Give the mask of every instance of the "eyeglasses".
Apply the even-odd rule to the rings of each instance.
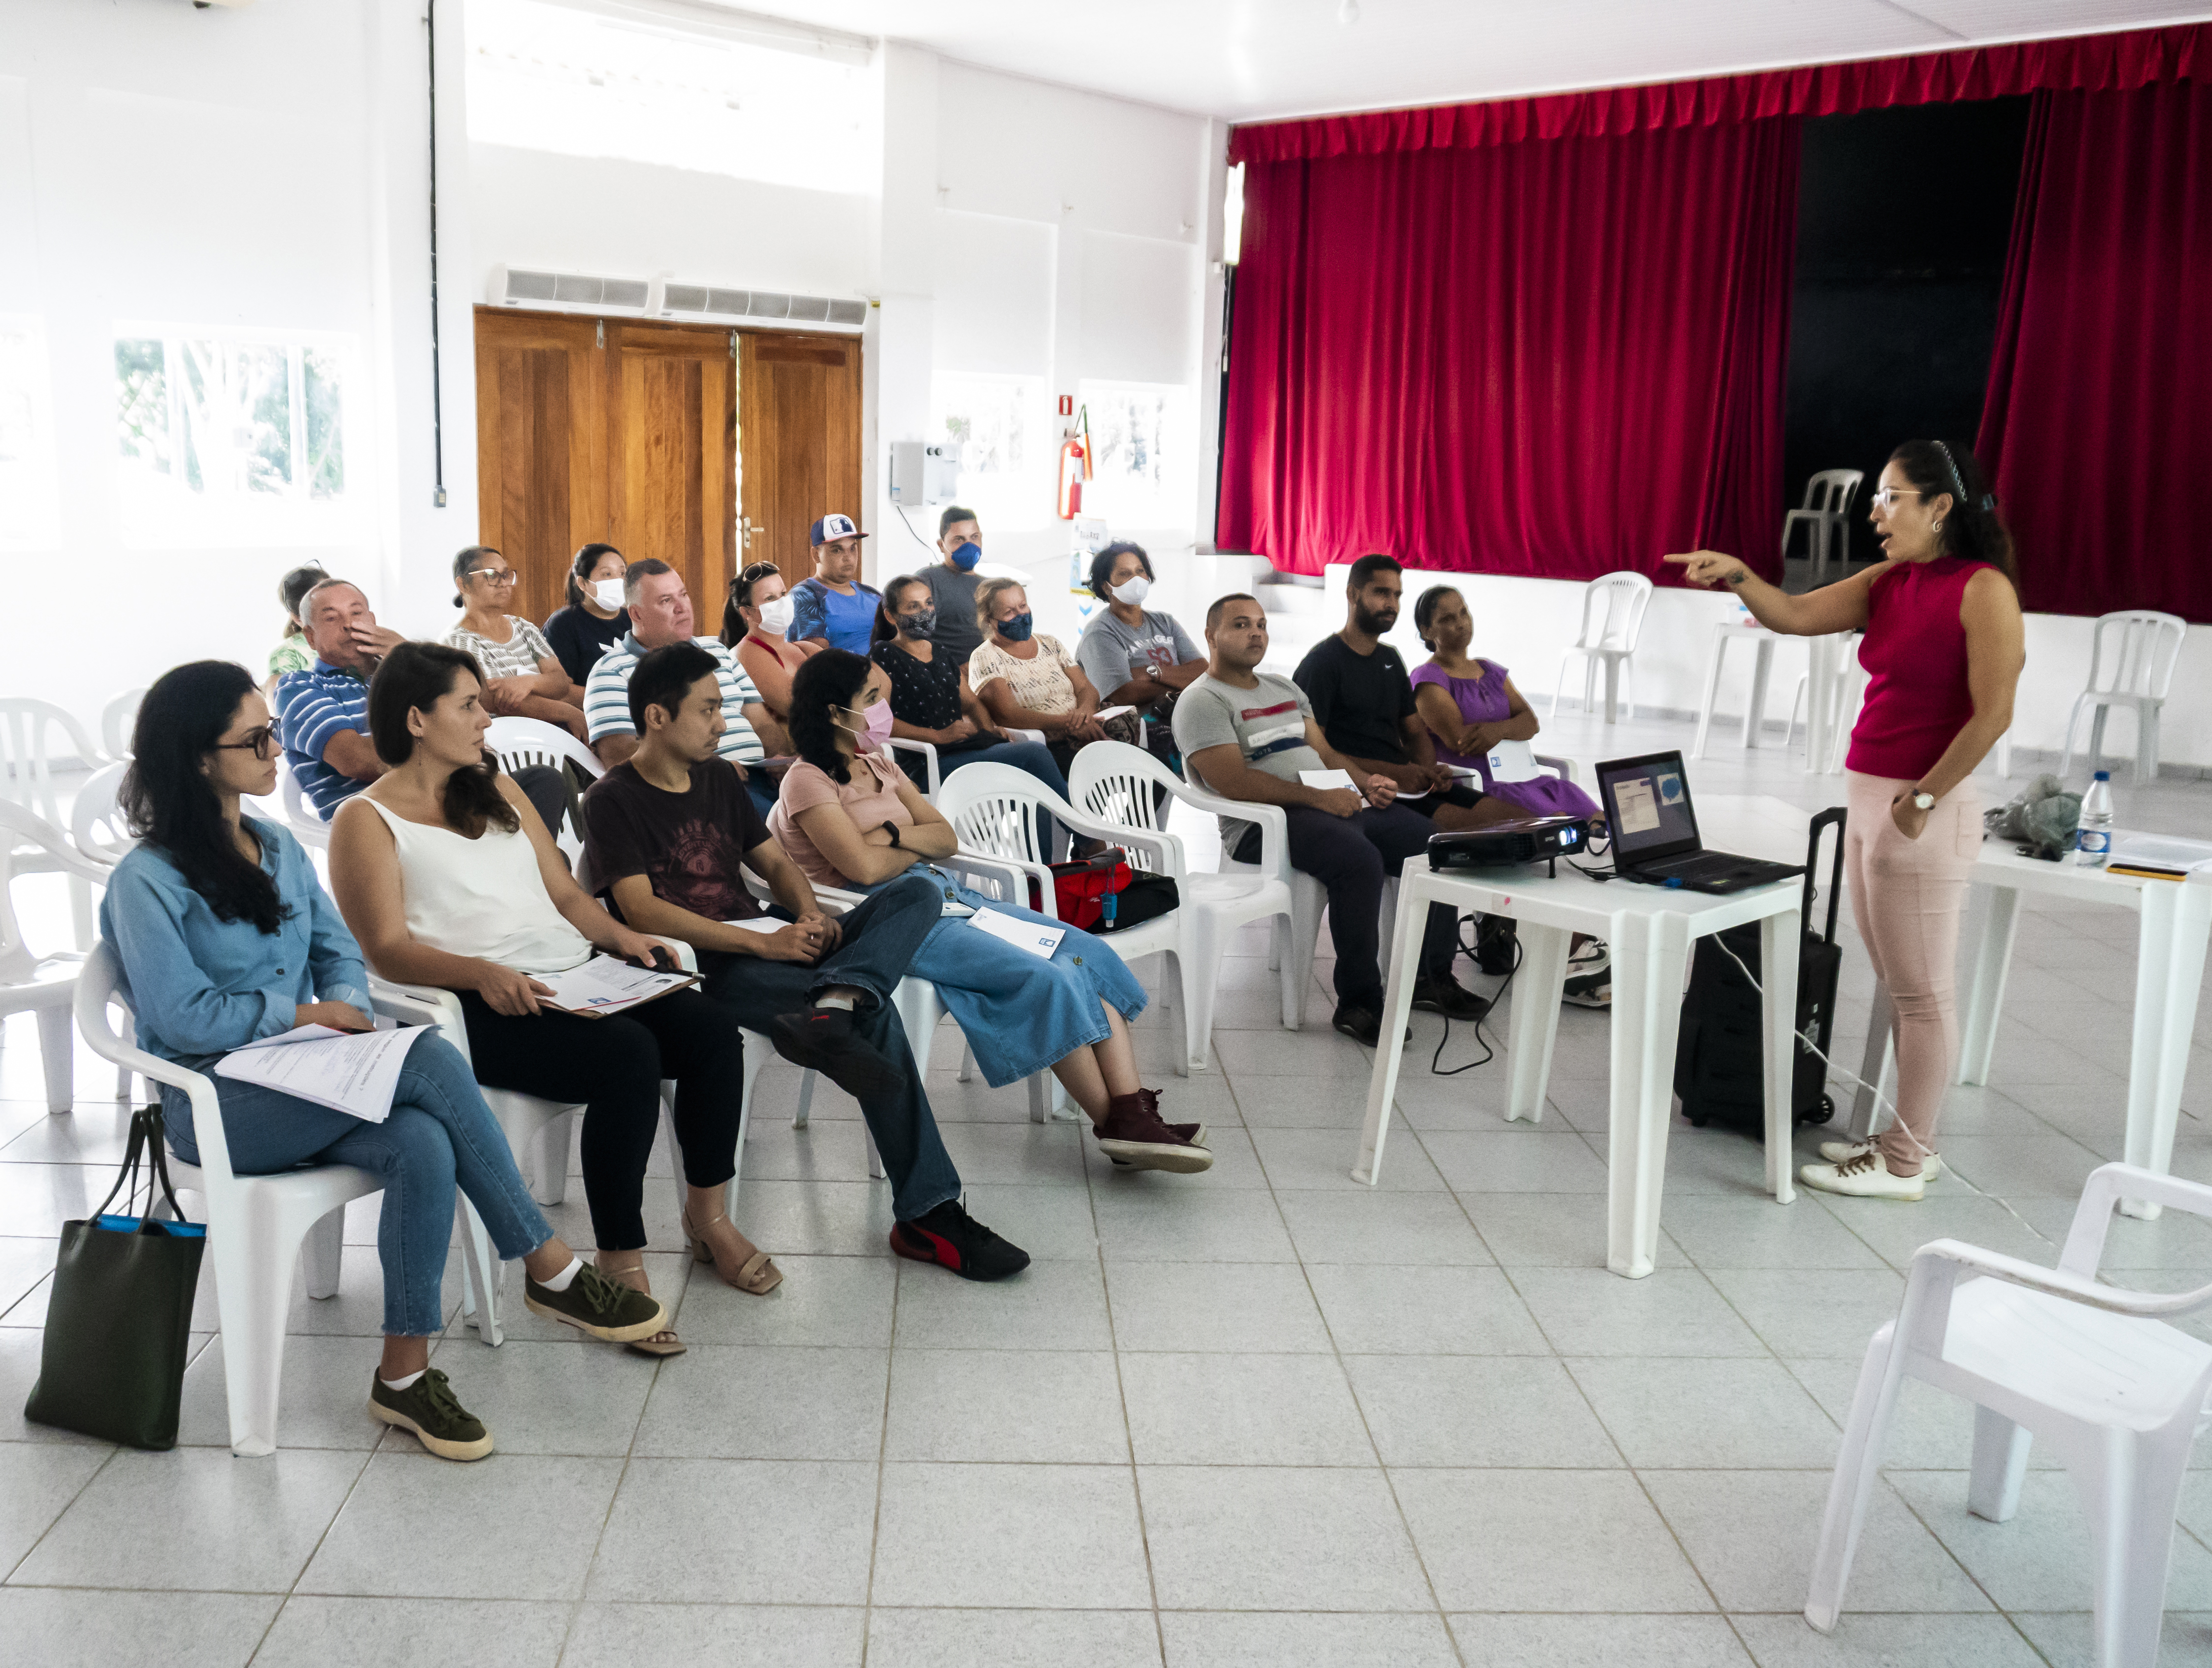
[[[276,749],[276,739],[273,725],[264,725],[249,731],[240,742],[216,743],[216,750],[252,750],[257,758],[264,760],[272,756]]]
[[[1917,489],[1886,488],[1876,490],[1871,494],[1870,502],[1874,507],[1885,510],[1893,507],[1901,497],[1927,495]]]
[[[471,571],[469,577],[487,579],[495,585],[505,585],[515,583],[519,578],[518,571],[511,568],[498,569],[484,568]]]

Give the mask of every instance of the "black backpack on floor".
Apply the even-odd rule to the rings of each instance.
[[[1722,948],[1724,943],[1754,975],[1761,974],[1760,925],[1751,923],[1696,939],[1691,975],[1681,1012],[1673,1084],[1686,1118],[1696,1127],[1717,1122],[1764,1141],[1765,1122],[1762,995]],[[1800,946],[1796,1025],[1798,1039],[1791,1103],[1796,1125],[1826,1124],[1833,1117],[1834,1102],[1826,1090],[1826,1066],[1804,1042],[1808,1036],[1824,1056],[1830,1049],[1842,955],[1835,939],[1840,889],[1845,810],[1833,806],[1811,819],[1801,918],[1806,926]],[[1832,825],[1836,831],[1824,934],[1810,931],[1822,831]]]

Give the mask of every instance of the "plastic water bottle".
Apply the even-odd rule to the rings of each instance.
[[[2091,787],[2081,801],[2074,861],[2076,866],[2097,869],[2106,868],[2110,855],[2113,813],[2109,771],[2096,771]]]

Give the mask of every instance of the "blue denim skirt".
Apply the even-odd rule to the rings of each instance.
[[[1132,1021],[1147,1006],[1147,995],[1108,941],[969,889],[934,870],[947,892],[963,903],[1043,926],[1064,926],[1064,935],[1048,961],[976,928],[968,918],[944,917],[926,937],[910,967],[913,975],[930,980],[963,1030],[988,1083],[996,1089],[1022,1080],[1110,1034],[1102,1002]]]

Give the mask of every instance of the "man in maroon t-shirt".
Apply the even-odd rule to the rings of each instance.
[[[940,886],[932,872],[918,869],[888,883],[839,919],[825,914],[805,876],[774,840],[735,770],[717,751],[725,719],[714,658],[692,643],[678,643],[651,651],[632,673],[627,692],[639,744],[632,756],[595,782],[583,798],[587,872],[611,910],[635,930],[692,944],[708,996],[731,1007],[736,1023],[769,1035],[784,1057],[828,1077],[858,1100],[894,1189],[894,1252],[938,1264],[973,1280],[997,1279],[1028,1265],[1029,1256],[969,1216],[891,994],[940,915]],[[745,886],[741,863],[765,882],[779,913],[765,912]]]

